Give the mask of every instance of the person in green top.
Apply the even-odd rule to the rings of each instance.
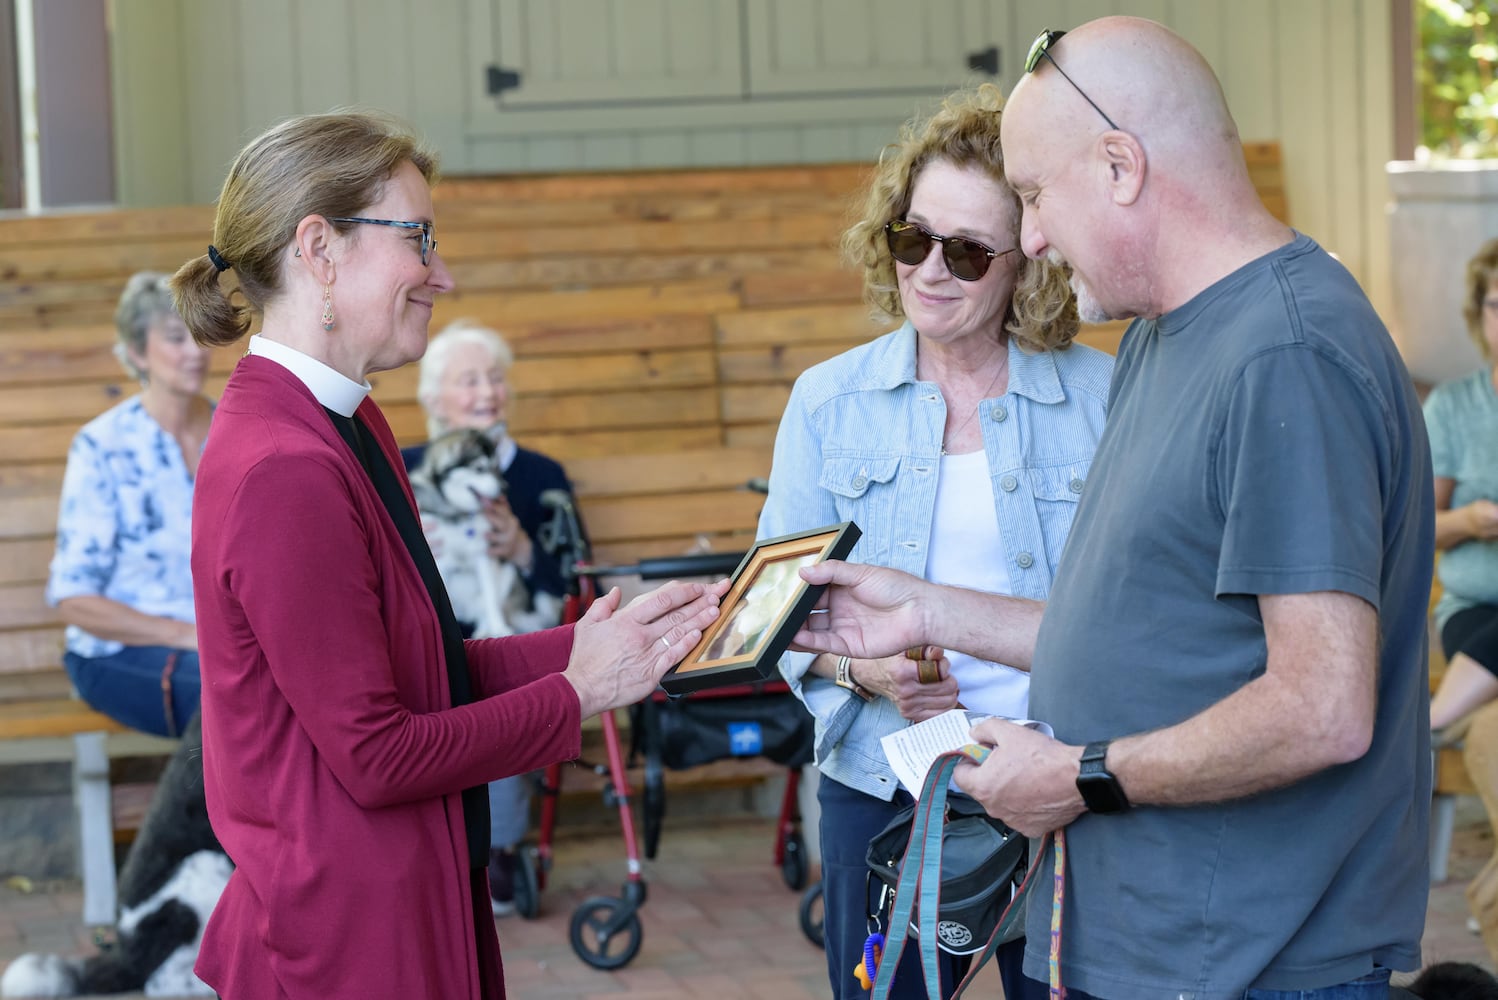
[[[1448,666],[1431,704],[1431,728],[1452,737],[1451,726],[1498,696],[1498,390],[1498,362],[1498,238],[1485,243],[1467,265],[1464,315],[1471,335],[1487,362],[1481,369],[1436,387],[1423,405],[1431,444],[1436,500],[1436,546],[1442,552],[1437,571],[1443,592],[1434,612]]]

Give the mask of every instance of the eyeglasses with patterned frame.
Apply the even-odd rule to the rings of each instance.
[[[422,222],[378,219],[359,217],[330,217],[329,221],[346,223],[379,225],[407,229],[420,230],[422,235],[420,255],[423,266],[427,266],[430,261],[430,255],[436,251],[437,242],[433,235],[434,224],[426,220]]]
[[[1026,74],[1033,73],[1042,58],[1048,60],[1086,102],[1093,107],[1112,129],[1122,131],[1119,127],[1072,79],[1059,65],[1050,51],[1057,41],[1067,33],[1063,30],[1046,29],[1041,32],[1033,42],[1025,61],[1024,69]]]

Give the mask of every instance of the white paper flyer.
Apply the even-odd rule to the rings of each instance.
[[[978,723],[992,717],[983,713],[957,708],[882,737],[881,745],[898,780],[912,795],[919,796],[927,773],[940,754],[960,749],[971,741],[970,730]],[[1050,726],[1037,720],[1004,720],[1036,730],[1047,736],[1054,736]]]

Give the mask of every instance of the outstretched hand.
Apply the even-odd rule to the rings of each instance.
[[[799,569],[801,577],[809,583],[829,585],[816,607],[796,634],[791,649],[871,659],[893,655],[913,645],[928,641],[925,608],[932,585],[914,576],[889,568],[831,560]]]
[[[653,693],[663,675],[686,656],[701,637],[702,630],[719,615],[718,603],[728,588],[728,579],[712,584],[671,582],[640,596],[620,609],[621,593],[617,586],[596,600],[576,625],[568,665],[563,674],[577,691],[583,718],[639,701]]]

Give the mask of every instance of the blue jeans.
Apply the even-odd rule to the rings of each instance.
[[[133,729],[171,738],[179,736],[199,706],[201,685],[198,652],[157,646],[127,647],[114,655],[86,658],[70,652],[64,654],[65,668],[80,697],[92,708]]]
[[[912,799],[902,790],[891,803],[859,792],[823,775],[817,786],[821,809],[820,832],[824,913],[824,940],[833,1000],[860,1000],[868,995],[854,979],[854,967],[862,960],[864,943],[868,935],[867,915],[872,904],[877,904],[878,882],[871,888],[875,898],[871,900],[867,860],[867,845]],[[1024,938],[1000,946],[995,956],[1007,1000],[1047,1000],[1048,987],[1022,975]],[[919,940],[908,937],[890,993],[891,1000],[926,1000],[920,960]],[[941,959],[942,997],[948,997],[972,960],[938,952]]]
[[[1279,990],[1251,989],[1244,994],[1244,1000],[1387,1000],[1390,994],[1390,970],[1377,969],[1372,973],[1353,981],[1326,987],[1298,991],[1294,990],[1283,991]],[[1088,994],[1067,986],[1066,991],[1068,1000],[1098,1000]],[[1063,986],[1065,983],[1065,969],[1063,964],[1062,973]]]
[[[1356,980],[1328,987],[1298,991],[1251,989],[1245,993],[1245,1000],[1388,1000],[1391,971],[1383,968],[1375,971]]]

